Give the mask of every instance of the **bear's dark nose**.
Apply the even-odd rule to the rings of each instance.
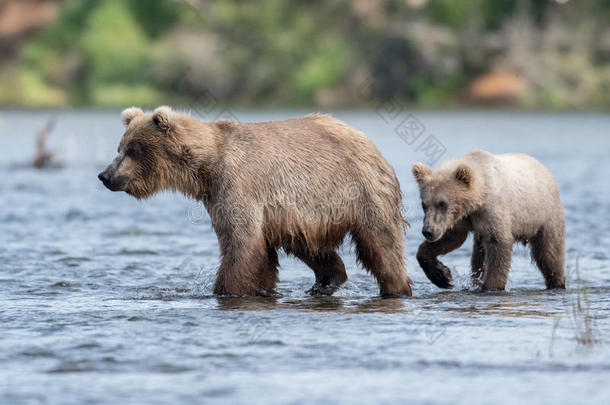
[[[422,230],[422,233],[425,238],[429,240],[431,240],[433,235],[432,228],[428,226],[424,226]]]
[[[98,175],[98,179],[104,183],[105,185],[109,183],[110,181],[110,177],[109,175],[105,170]]]

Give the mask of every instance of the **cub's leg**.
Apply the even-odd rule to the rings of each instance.
[[[305,251],[294,252],[293,254],[309,266],[314,271],[316,279],[315,284],[306,292],[311,295],[332,295],[342,284],[346,282],[348,278],[344,264],[339,255],[333,251],[321,253],[313,255]]]
[[[420,245],[416,256],[420,266],[430,281],[438,287],[448,289],[454,287],[453,281],[450,269],[437,259],[438,256],[444,255],[460,247],[466,239],[468,234],[468,229],[464,227],[458,227],[449,231],[439,240],[435,242],[425,241]]]
[[[380,288],[380,295],[383,297],[394,297],[403,295],[412,296],[411,281],[406,273],[403,246],[403,235],[401,227],[398,223],[395,227],[383,227],[375,229],[368,227],[362,227],[356,232],[352,232],[352,237],[356,247],[357,255],[358,259],[367,270],[375,276]]]
[[[471,258],[471,279],[474,286],[481,281],[481,276],[483,275],[485,267],[485,253],[482,235],[474,234],[473,252]]]
[[[486,237],[483,242],[484,254],[482,282],[483,280],[483,290],[504,290],[508,279],[508,274],[511,262],[513,241],[508,239],[499,239],[496,237]]]
[[[541,228],[535,237],[530,240],[532,258],[536,263],[545,278],[545,283],[547,288],[565,288],[565,274],[564,270],[565,250],[565,228],[564,221],[557,220],[557,223],[548,224]]]

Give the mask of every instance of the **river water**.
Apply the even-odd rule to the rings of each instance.
[[[348,242],[341,250],[351,280],[332,297],[308,297],[304,292],[313,284],[313,274],[304,264],[282,255],[278,298],[218,298],[210,292],[219,256],[215,235],[201,206],[179,195],[163,194],[142,202],[105,189],[95,176],[113,157],[122,132],[119,111],[0,111],[0,404],[75,403],[309,403],[320,400],[335,403],[422,403],[472,404],[483,403],[608,403],[610,396],[610,158],[610,115],[589,113],[417,112],[412,116],[383,107],[377,111],[337,111],[332,114],[368,134],[396,170],[403,190],[410,227],[406,246],[408,273],[415,283],[413,298],[381,300],[374,280],[355,263],[355,255]],[[456,289],[441,291],[426,280],[414,257],[421,240],[421,209],[410,167],[417,160],[432,163],[459,156],[476,147],[496,153],[515,151],[531,154],[549,167],[557,177],[567,217],[568,291],[545,291],[542,276],[529,259],[528,249],[516,245],[507,292],[479,293],[468,286],[471,240],[442,260],[453,269]],[[35,133],[51,115],[58,119],[49,141],[65,168],[45,171],[19,167],[34,155]],[[300,115],[305,111],[232,111],[242,121],[259,121]]]

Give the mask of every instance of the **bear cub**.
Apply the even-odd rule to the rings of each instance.
[[[450,270],[436,258],[458,248],[465,242],[469,232],[473,232],[474,242],[471,265],[473,283],[480,285],[483,290],[505,290],[510,266],[513,243],[520,242],[530,245],[532,258],[543,275],[547,288],[565,288],[564,260],[565,256],[565,218],[557,184],[551,172],[542,164],[528,155],[516,153],[493,155],[484,151],[471,151],[461,158],[445,162],[434,170],[422,163],[415,163],[412,167],[412,172],[419,186],[424,218],[422,233],[426,239],[418,248],[417,260],[431,282],[441,288],[453,288],[453,282]]]

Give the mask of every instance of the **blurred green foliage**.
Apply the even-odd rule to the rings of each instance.
[[[449,106],[472,102],[472,83],[489,72],[504,71],[515,73],[515,84],[498,83],[500,101],[527,107],[610,107],[610,6],[607,0],[556,1],[552,0],[303,0],[210,1],[202,0],[101,0],[91,1],[63,0],[58,18],[34,34],[21,39],[15,55],[0,62],[0,104],[22,106],[123,106],[133,104],[149,106],[165,103],[187,104],[208,93],[218,102],[242,105],[301,105],[342,106],[365,105],[380,99],[396,98],[404,102],[427,107]],[[365,95],[361,90],[364,82],[371,84]]]

